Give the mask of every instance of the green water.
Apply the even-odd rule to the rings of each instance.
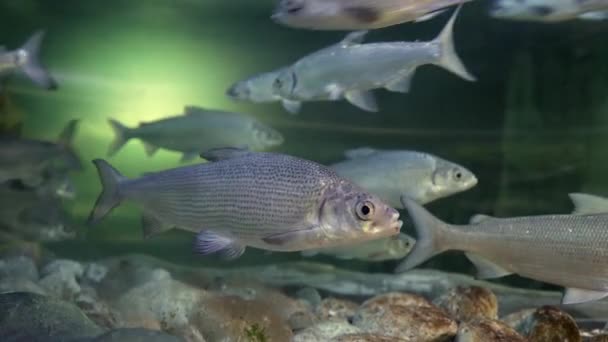
[[[432,203],[428,208],[447,222],[465,223],[472,214],[482,213],[506,216],[571,211],[566,194],[580,190],[608,196],[608,65],[607,24],[576,22],[554,25],[528,24],[493,20],[486,15],[484,0],[467,5],[454,31],[457,48],[465,64],[480,81],[470,84],[437,67],[425,66],[417,72],[411,92],[406,95],[377,91],[380,114],[365,113],[346,103],[309,103],[299,116],[288,116],[278,104],[252,104],[231,102],[223,93],[234,81],[291,63],[305,54],[339,41],[343,33],[296,30],[276,25],[269,19],[273,1],[173,0],[123,1],[63,1],[5,0],[0,2],[0,42],[10,48],[19,46],[35,29],[46,28],[47,36],[43,46],[43,60],[60,82],[60,90],[52,92],[41,91],[22,78],[12,78],[4,90],[13,106],[1,114],[22,113],[24,137],[54,140],[67,121],[75,117],[82,120],[75,145],[87,168],[74,176],[78,192],[77,200],[66,203],[76,222],[83,223],[101,187],[90,159],[105,157],[113,135],[106,119],[114,118],[129,126],[180,113],[186,104],[252,114],[282,132],[287,142],[276,150],[328,164],[340,160],[345,149],[366,146],[395,149],[413,149],[433,153],[461,164],[475,172],[480,181],[476,189]],[[144,241],[141,236],[138,211],[125,204],[92,230],[81,226],[79,239],[49,245],[58,254],[83,259],[128,252],[145,252],[176,261],[233,265],[298,259],[299,255],[253,252],[254,257],[228,263],[194,256],[190,250],[192,234],[174,231]],[[128,176],[179,166],[179,154],[162,151],[149,159],[139,141],[132,141],[109,161]],[[448,18],[442,16],[428,22],[402,25],[372,32],[369,41],[425,40],[434,38]],[[391,271],[393,263],[374,265],[325,259],[342,266]],[[469,267],[463,258],[447,264],[447,256],[430,262],[438,268]]]

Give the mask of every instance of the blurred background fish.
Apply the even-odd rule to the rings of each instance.
[[[493,4],[490,11],[490,15],[496,18],[513,20],[547,22],[557,22],[576,19],[587,20],[604,20],[608,19],[608,0],[494,0]]]
[[[407,22],[424,21],[430,19],[443,12],[446,7],[472,0],[280,0],[271,18],[279,23],[291,27],[318,30],[348,30],[377,29]]]
[[[304,257],[311,257],[320,254],[333,256],[339,259],[348,260],[352,259],[370,262],[380,262],[390,260],[396,260],[401,259],[408,255],[417,240],[406,234],[400,233],[399,235],[387,238],[378,239],[358,244],[341,247],[336,247],[305,251],[301,252]]]

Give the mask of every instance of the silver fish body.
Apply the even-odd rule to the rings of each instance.
[[[0,183],[10,180],[21,180],[29,186],[38,186],[44,181],[45,175],[49,172],[54,172],[58,170],[72,171],[76,171],[82,168],[81,162],[72,145],[76,131],[78,122],[77,120],[72,120],[67,125],[62,132],[58,141],[54,143],[46,141],[23,139],[5,139],[0,142]]]
[[[471,261],[477,266],[480,278],[493,278],[515,273],[525,277],[567,287],[563,302],[568,304],[595,300],[608,296],[608,200],[577,194],[571,196],[577,208],[577,213],[573,215],[552,215],[506,218],[477,217],[473,224],[462,226],[451,225],[440,221],[412,200],[404,199],[404,204],[413,220],[418,233],[417,244],[402,264],[398,267],[398,271],[409,270],[436,254],[449,250],[457,250],[464,251]],[[599,210],[597,205],[588,205],[594,202],[603,201],[603,209]],[[591,202],[588,197],[595,198]]]
[[[401,259],[408,255],[415,244],[415,239],[405,233],[400,233],[399,235],[370,241],[354,245],[313,250],[302,252],[302,255],[309,257],[318,254],[329,255],[340,259],[349,260],[353,259],[371,262],[377,262]]]
[[[285,141],[282,135],[277,131],[252,117],[243,114],[204,109],[197,107],[189,106],[184,109],[185,114],[149,123],[142,123],[139,127],[133,128],[126,127],[114,120],[109,121],[115,133],[115,139],[110,146],[108,155],[112,156],[121,149],[126,142],[133,138],[138,138],[144,142],[147,154],[151,156],[160,148],[176,151],[183,153],[183,162],[197,157],[203,151],[218,148],[232,146],[254,150],[263,150],[280,145]]]
[[[138,203],[144,210],[144,230],[147,235],[176,227],[198,233],[197,240],[198,249],[203,255],[220,251],[231,259],[242,254],[246,246],[275,251],[297,251],[366,241],[397,234],[402,224],[397,211],[385,204],[375,196],[367,193],[327,168],[313,162],[281,154],[248,152],[237,149],[220,149],[207,152],[203,156],[213,162],[185,167],[149,174],[135,180],[127,180],[103,161],[96,161],[104,188],[90,217],[90,222],[96,222],[124,199]]]
[[[461,0],[280,0],[271,18],[277,22],[290,27],[317,30],[350,30],[377,29],[407,22],[428,20],[441,12],[447,7],[464,2]]]
[[[549,23],[558,22],[576,19],[589,20],[603,20],[608,19],[608,0],[495,0],[489,14],[494,18],[522,21],[532,21]]]
[[[408,92],[411,80],[416,69],[421,65],[430,64],[438,65],[470,81],[476,80],[466,69],[455,52],[452,35],[454,23],[460,6],[437,39],[429,42],[401,42],[360,44],[365,32],[350,33],[342,42],[304,57],[283,71],[275,81],[273,87],[276,94],[282,98],[294,101],[318,101],[346,99],[354,105],[364,110],[374,112],[378,109],[370,90],[382,88],[398,92]]]
[[[58,87],[56,82],[46,69],[39,63],[39,52],[41,44],[45,34],[44,31],[39,31],[34,34],[18,49],[10,51],[0,45],[0,76],[8,75],[17,71],[21,71],[36,84],[44,89],[53,90]]]
[[[411,199],[418,203],[423,204],[467,190],[475,186],[478,182],[476,176],[470,171],[462,166],[427,153],[403,150],[376,150],[368,148],[346,151],[347,160],[329,166],[340,175],[352,181],[364,189],[378,196],[395,208],[402,208],[401,199],[402,195]]]

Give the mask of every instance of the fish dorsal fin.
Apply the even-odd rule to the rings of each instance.
[[[370,147],[362,147],[360,148],[352,149],[345,151],[344,156],[348,159],[355,159],[367,157],[372,155],[378,152],[379,151]]]
[[[562,299],[562,304],[576,304],[581,303],[598,300],[608,296],[608,292],[588,290],[584,289],[571,288],[567,288]]]
[[[241,157],[249,154],[254,152],[243,148],[228,147],[230,148],[218,148],[209,150],[200,154],[200,157],[209,161],[213,162],[235,158]]]
[[[572,214],[577,215],[604,214],[608,214],[608,199],[606,198],[594,195],[581,193],[570,193],[569,196],[575,208]]]
[[[208,113],[208,110],[204,108],[195,106],[185,106],[184,109],[184,115],[204,115]]]
[[[477,274],[477,278],[482,279],[487,279],[498,278],[506,276],[512,274],[513,272],[507,270],[491,261],[472,253],[464,253],[467,257],[476,267],[478,272]]]
[[[346,35],[344,39],[337,44],[343,47],[346,47],[363,43],[364,40],[369,31],[365,30],[361,30],[359,31],[355,31],[350,33]]]
[[[478,224],[486,220],[491,219],[496,219],[495,217],[488,215],[480,214],[476,214],[470,218],[469,223],[473,225]]]

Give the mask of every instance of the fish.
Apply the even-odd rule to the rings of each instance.
[[[461,7],[459,6],[438,37],[430,42],[405,42],[361,43],[367,31],[358,31],[350,33],[339,43],[303,57],[292,65],[283,70],[273,84],[274,93],[282,98],[295,102],[318,101],[336,101],[344,99],[364,111],[377,112],[378,108],[375,98],[371,90],[382,88],[395,92],[405,93],[409,91],[412,78],[417,68],[422,65],[429,64],[437,65],[469,81],[475,81],[475,77],[469,73],[456,53],[453,41],[453,26]]]
[[[404,258],[411,250],[415,244],[416,240],[403,232],[398,235],[386,238],[378,239],[354,245],[345,246],[304,251],[300,253],[306,257],[311,257],[319,254],[330,255],[339,259],[348,260],[356,259],[357,260],[372,262],[377,262]]]
[[[79,120],[70,120],[61,133],[57,142],[9,137],[0,140],[0,183],[12,180],[21,180],[26,186],[35,187],[43,183],[46,172],[52,172],[53,169],[60,169],[69,172],[82,170],[82,164],[78,155],[73,146],[73,142],[77,129]]]
[[[300,103],[284,99],[274,93],[273,88],[273,84],[276,79],[285,68],[281,68],[273,71],[257,74],[246,79],[238,81],[233,84],[227,89],[226,94],[230,99],[241,101],[247,101],[255,103],[264,103],[281,102],[283,106],[289,113],[296,114],[300,111]]]
[[[586,20],[604,20],[608,19],[608,0],[494,0],[493,4],[490,10],[490,15],[495,18],[522,21],[531,21],[549,23],[559,22],[577,19]]]
[[[19,71],[25,74],[33,83],[42,88],[49,90],[54,90],[58,89],[58,85],[56,81],[41,63],[39,57],[41,44],[45,35],[45,31],[41,30],[34,33],[20,48],[9,51],[4,46],[0,46],[0,76],[4,76]]]
[[[441,221],[413,200],[404,197],[403,201],[417,231],[417,242],[411,252],[397,268],[395,272],[402,272],[413,268],[437,254],[450,250],[464,251],[469,260],[475,265],[478,271],[478,278],[496,278],[514,274],[567,288],[561,302],[565,304],[574,304],[597,300],[608,296],[608,209],[608,199],[588,194],[573,193],[569,195],[576,209],[570,214],[529,216],[509,218],[498,218],[478,215],[472,219],[472,223],[467,225],[452,225]]]
[[[352,181],[364,189],[380,197],[393,207],[403,209],[400,197],[405,196],[422,205],[472,188],[478,183],[477,177],[471,171],[464,167],[431,154],[416,151],[402,150],[380,150],[366,147],[346,151],[345,155],[347,159],[328,166],[340,175]]]
[[[192,106],[186,106],[183,114],[148,123],[143,123],[135,128],[129,128],[111,118],[109,122],[115,134],[115,138],[108,149],[108,156],[113,156],[131,139],[136,138],[143,141],[147,156],[153,156],[160,148],[183,153],[181,161],[186,162],[194,159],[203,151],[224,147],[236,147],[254,150],[264,150],[281,145],[284,141],[282,134],[269,126],[252,117],[243,114],[213,110]]]
[[[377,29],[408,22],[419,22],[431,19],[445,11],[447,7],[466,2],[471,0],[280,0],[277,5],[271,18],[276,22],[294,28],[317,30],[358,30]]]
[[[105,161],[98,159],[93,161],[98,171],[103,188],[88,219],[90,226],[97,223],[124,200],[135,202],[143,209],[142,226],[146,237],[175,227],[196,233],[195,250],[202,255],[217,253],[228,260],[241,256],[247,246],[270,251],[291,252],[357,243],[398,234],[402,225],[397,211],[384,203],[377,197],[362,190],[326,167],[314,162],[283,154],[267,152],[254,152],[236,148],[223,148],[206,151],[200,155],[209,162],[150,173],[135,179],[127,179]]]

